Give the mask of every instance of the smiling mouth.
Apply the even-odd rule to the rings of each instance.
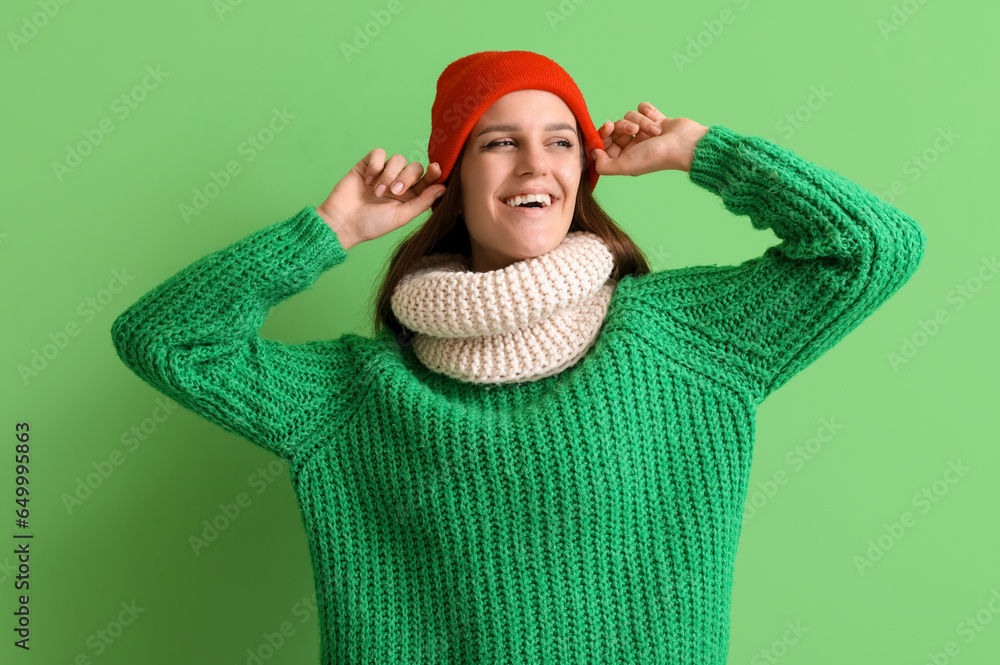
[[[536,202],[516,206],[512,206],[501,202],[502,207],[516,215],[533,217],[544,215],[549,210],[555,208],[553,204],[544,206]]]
[[[502,205],[506,207],[523,211],[535,210],[536,211],[551,208],[559,199],[553,195],[548,195],[548,201],[547,205],[541,201],[527,201],[523,202],[518,205],[512,205],[502,198],[498,199]]]

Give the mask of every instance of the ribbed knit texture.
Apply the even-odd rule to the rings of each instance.
[[[718,195],[727,209],[776,234],[781,242],[741,265],[688,267],[621,279],[596,342],[582,360],[563,372],[533,382],[487,385],[464,382],[429,370],[385,328],[372,339],[353,334],[293,346],[262,338],[257,333],[272,306],[308,288],[324,272],[347,258],[342,245],[312,207],[199,260],[145,295],[114,322],[111,335],[121,359],[144,380],[182,405],[287,460],[309,542],[319,606],[321,663],[641,664],[725,665],[728,648],[732,578],[751,463],[756,408],[765,398],[859,325],[907,281],[922,259],[926,237],[914,220],[857,185],[759,137],[744,136],[716,124],[697,144],[689,180]]]
[[[436,254],[425,256],[399,281],[391,298],[391,306],[400,324],[415,332],[412,343],[415,354],[430,369],[461,380],[484,383],[536,380],[563,371],[579,361],[597,338],[617,282],[611,278],[615,258],[606,244],[595,233],[569,232],[555,248],[539,256],[515,262],[501,269],[473,273],[469,257],[456,254]]]

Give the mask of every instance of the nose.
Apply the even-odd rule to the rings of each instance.
[[[517,169],[518,175],[523,175],[529,173],[533,175],[538,174],[546,174],[548,169],[548,156],[543,145],[532,143],[525,143],[523,148],[518,151],[517,162]]]

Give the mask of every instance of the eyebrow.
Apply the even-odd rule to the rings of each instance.
[[[477,135],[477,137],[490,132],[515,132],[521,130],[520,126],[514,125],[493,125],[483,128]],[[548,132],[562,130],[568,130],[575,131],[576,127],[563,122],[558,123],[552,123],[545,126],[544,131]]]

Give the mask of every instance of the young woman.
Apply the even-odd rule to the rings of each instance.
[[[724,665],[728,649],[732,576],[752,458],[756,408],[763,400],[859,325],[906,282],[921,262],[926,238],[915,221],[857,185],[764,139],[664,115],[648,102],[597,129],[572,78],[552,60],[527,51],[477,52],[450,64],[438,80],[426,168],[376,148],[353,166],[325,200],[194,263],[142,297],[116,320],[111,333],[120,357],[139,377],[192,410],[287,461],[314,563],[323,663],[615,663]],[[702,266],[651,272],[641,252],[592,198],[599,175],[641,175],[665,169],[685,171],[693,183],[718,195],[727,209],[782,239],[758,257],[734,266]],[[432,215],[393,252],[377,302],[374,333],[288,346],[257,334],[271,307],[309,287],[323,272],[343,262],[352,247],[403,227],[430,207]]]

